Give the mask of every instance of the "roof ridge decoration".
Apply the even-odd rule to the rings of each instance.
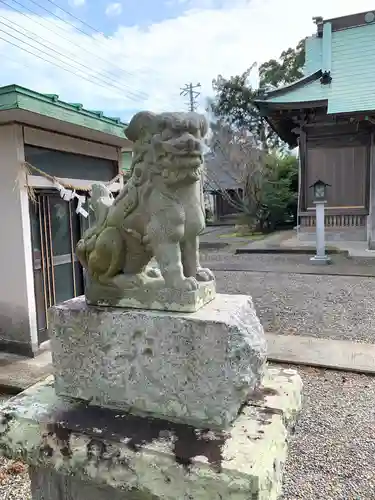
[[[332,23],[332,32],[353,28],[359,27],[371,24],[375,22],[375,9],[369,9],[369,10],[354,14],[347,15],[326,19],[320,16],[314,17],[313,20],[317,27],[317,34],[320,38],[323,33],[323,28],[326,23]]]

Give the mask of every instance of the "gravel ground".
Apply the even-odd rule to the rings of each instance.
[[[335,276],[303,274],[298,273],[298,265],[305,265],[306,256],[296,255],[292,256],[282,255],[275,256],[265,255],[235,255],[222,251],[209,251],[201,254],[204,265],[223,263],[241,263],[254,266],[255,272],[233,271],[215,271],[219,292],[224,293],[248,294],[252,296],[262,323],[267,332],[292,335],[299,335],[346,340],[375,344],[375,281],[374,277],[364,277],[339,275]],[[286,263],[293,264],[297,272],[284,274],[280,272]],[[274,271],[262,272],[266,267],[269,271],[271,263],[274,267]]]
[[[239,294],[244,293],[252,296],[257,310],[265,331],[274,333],[303,335],[323,338],[339,339],[370,343],[375,343],[375,279],[338,276],[323,276],[292,274],[228,272],[215,272],[219,293]]]
[[[307,368],[298,368],[304,383],[304,399],[303,408],[297,425],[296,432],[291,439],[288,459],[285,470],[283,500],[375,500],[375,438],[374,433],[375,407],[373,403],[375,399],[375,378],[356,374]]]
[[[31,500],[30,484],[26,466],[19,462],[14,462],[0,457],[0,496],[1,500]]]
[[[291,438],[289,446],[289,454],[284,474],[284,492],[282,500],[375,500],[375,443],[374,432],[375,410],[375,378],[356,374],[300,367],[299,371],[304,381],[304,395],[303,408],[294,434]],[[0,458],[0,500],[31,500],[27,471],[22,465]]]
[[[200,251],[202,261],[209,261],[223,266],[230,265],[236,265],[254,270],[285,272],[285,269],[294,268],[294,270],[302,273],[306,272],[330,274],[341,274],[346,275],[359,274],[375,276],[375,258],[362,259],[348,258],[342,255],[330,255],[333,264],[326,266],[313,266],[309,260],[312,255],[304,254],[243,254],[235,255],[234,249],[212,249]]]
[[[10,461],[0,456],[0,500],[31,500],[30,484],[26,466],[19,462]],[[0,395],[0,405],[8,399],[8,396]]]

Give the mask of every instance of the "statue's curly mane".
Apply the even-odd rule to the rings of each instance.
[[[153,149],[156,138],[160,139],[164,131],[169,130],[174,130],[184,124],[189,123],[182,116],[187,114],[181,114],[181,117],[175,114],[167,113],[157,115],[150,112],[141,112],[134,116],[126,130],[126,134],[129,139],[133,141],[133,157],[130,169],[130,175],[128,179],[128,188],[140,187],[152,179],[153,174],[160,174],[164,167],[158,162],[158,158],[155,158]],[[205,118],[203,116],[201,122],[194,122],[201,130],[202,134],[205,135],[207,130]],[[159,156],[167,157],[172,155],[166,151]]]

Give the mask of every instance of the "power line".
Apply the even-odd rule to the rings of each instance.
[[[184,86],[181,90],[180,95],[183,96],[188,96],[189,101],[187,104],[191,112],[195,111],[197,107],[197,99],[201,93],[200,92],[195,90],[196,89],[201,87],[200,83],[194,85],[190,83]]]
[[[34,0],[28,0],[32,3],[60,21],[65,25],[70,26],[69,30],[61,28],[62,26],[57,25],[47,19],[43,19],[43,24],[32,17],[2,0],[0,0],[1,3],[26,17],[56,35],[56,28],[61,32],[70,34],[72,33],[71,28],[81,33],[90,39],[96,45],[102,49],[98,40],[94,38],[92,38],[90,33],[87,33],[71,23],[67,21],[50,10],[44,7]],[[108,60],[100,56],[99,54],[89,50],[81,45],[79,50],[83,50],[97,59],[103,60],[108,65]],[[38,12],[31,9],[17,0],[9,0],[18,5],[29,12],[34,16],[39,16]],[[131,77],[137,76],[130,71],[126,70],[120,66],[115,64],[116,67],[123,73]],[[73,42],[67,38],[60,35],[59,36],[70,43]],[[47,27],[44,23],[47,23],[54,27],[52,29]],[[77,18],[83,24],[85,22]],[[98,32],[102,35],[104,34]]]
[[[103,32],[89,24],[87,22],[73,14],[69,11],[62,7],[53,0],[47,0],[49,3],[71,17],[87,27],[107,40],[108,38]],[[85,31],[81,30],[71,23],[62,18],[63,17],[58,16],[49,10],[42,6],[34,0],[28,0],[30,1],[59,19],[65,23],[77,29],[86,35],[91,37],[91,33],[86,33]],[[97,42],[97,39],[92,39]],[[149,70],[149,67],[144,69]],[[11,0],[14,1],[16,0]]]
[[[48,54],[44,54],[50,57],[54,57],[54,61],[49,60],[44,57],[1,36],[0,35],[0,40],[1,40],[24,52],[65,71],[92,84],[98,85],[108,90],[114,91],[119,96],[123,97],[123,94],[119,92],[121,90],[100,82],[96,82],[89,78],[85,74],[81,74],[76,72],[72,72],[70,68],[76,70],[77,68],[73,67],[65,62],[58,59],[59,62],[67,66],[63,66],[57,63],[55,57]],[[22,39],[0,28],[0,32],[1,32],[31,48],[38,51],[39,49]],[[14,61],[15,60],[6,55],[7,59]],[[81,72],[83,70],[77,69]]]
[[[66,24],[73,26],[75,29],[87,36],[91,36],[91,34],[89,34],[82,30],[82,29],[67,21],[62,17],[50,10],[45,7],[36,1],[34,0],[27,0],[37,6],[44,11],[63,22]],[[50,2],[56,7],[57,7],[61,8],[53,2]],[[76,18],[81,22],[82,23],[81,19]]]
[[[93,31],[97,32],[98,34],[103,35],[103,33],[83,20],[77,17],[73,14],[67,10],[62,7],[52,0],[46,0],[55,7],[56,7],[73,18],[85,25]]]
[[[0,30],[2,32],[16,40],[30,47],[38,53],[31,51],[1,36],[1,40],[37,58],[89,82],[92,84],[97,84],[104,88],[117,89],[123,96],[123,88],[128,88],[129,90],[126,94],[134,100],[142,99],[148,99],[149,95],[145,92],[131,89],[132,87],[124,83],[120,87],[114,82],[121,76],[108,70],[102,70],[93,72],[92,69],[81,61],[70,58],[65,54],[49,46],[54,45],[54,47],[64,49],[55,43],[53,44],[46,38],[41,37],[36,33],[27,29],[8,18],[3,18],[22,29],[25,32],[21,32],[3,22],[6,27],[20,34],[24,37],[42,46],[68,60],[67,62],[45,52],[45,49],[41,52],[39,47],[26,42],[18,37],[11,35],[8,31]],[[32,16],[9,4],[2,0],[0,0],[2,4],[36,24],[51,32],[56,36],[56,28],[61,32],[72,33],[71,29],[66,30],[58,24],[42,17],[43,23],[34,18],[41,15],[17,0],[10,0],[33,15]],[[73,24],[60,17],[33,0],[28,0],[56,18],[64,25],[68,25],[82,33],[101,48],[99,40],[79,29]],[[54,3],[55,2],[49,1],[52,4],[98,33],[104,37],[103,33],[98,30]],[[108,65],[108,60],[89,50],[80,43],[79,49],[93,56],[97,59],[101,59]],[[139,78],[139,74],[135,74],[125,70],[117,65],[121,72]],[[69,43],[75,44],[68,37],[58,34],[57,36],[65,40]],[[26,33],[33,35],[49,44],[48,46]],[[89,69],[91,74],[87,75],[79,66]],[[40,55],[40,52],[44,55],[55,59],[52,61]],[[49,28],[45,23],[50,23],[53,29]],[[87,76],[100,80],[97,82]],[[76,56],[76,53],[69,52],[72,56]],[[160,76],[153,74],[153,77],[160,78]],[[78,75],[77,68],[82,73]],[[65,65],[57,64],[57,61]],[[177,96],[173,96],[174,101]],[[116,94],[121,95],[117,91]],[[69,69],[70,67],[74,72]]]
[[[18,45],[15,43],[10,41],[5,38],[0,36],[0,40],[2,40],[7,43],[21,50],[42,60],[72,74],[71,70],[70,70],[65,67],[60,65],[55,62],[45,58],[23,47]],[[84,75],[73,73],[74,75],[87,81],[92,84],[97,84],[108,90],[109,86],[108,85],[104,85],[99,82],[98,83],[94,82],[88,78]],[[12,35],[5,31],[0,28],[0,32],[4,33],[9,36],[35,49],[32,45],[19,38]]]
[[[92,33],[87,33],[62,17],[53,12],[34,0],[27,0],[62,22],[56,25],[56,21],[43,18],[43,23],[34,18],[41,15],[17,0],[9,0],[31,13],[32,16],[18,9],[2,0],[0,0],[1,3],[35,23],[54,34],[56,37],[56,28],[63,33],[72,34],[72,28],[79,31],[101,50],[105,47],[104,40],[110,41],[103,33],[51,0],[48,0],[53,6],[58,8],[70,16],[99,34],[104,38],[103,42],[99,41],[98,38],[92,37]],[[145,78],[150,79],[150,71],[152,71],[152,76],[153,80],[159,80],[163,82],[165,80],[153,70],[146,66],[139,68],[136,74],[125,69],[112,59],[111,63],[115,70],[119,69],[121,73],[126,74],[139,80]],[[124,83],[123,87],[127,88],[133,95],[142,100],[146,100],[151,96],[146,92],[136,90],[134,86]],[[101,59],[107,66],[109,60],[90,50],[80,43],[79,49],[95,57],[96,60]],[[117,80],[121,75],[109,69],[107,70],[101,70],[101,74],[106,73],[112,79]],[[74,43],[67,37],[59,34],[58,36],[70,43]],[[173,100],[177,101],[177,95],[173,95]],[[51,24],[52,28],[47,27],[45,23]],[[67,27],[66,30],[61,24]]]
[[[75,29],[87,37],[99,47],[102,48],[101,44],[97,38],[93,38],[91,33],[88,33],[79,27],[65,19],[49,9],[48,9],[39,3],[35,0],[27,0],[60,21],[64,24],[70,27],[69,31],[65,30],[60,27],[59,28],[67,33],[71,34],[71,28]],[[106,40],[110,40],[104,34],[84,21],[58,5],[54,1],[50,1],[50,3],[81,23],[88,26],[93,30],[103,37]],[[24,8],[28,10],[34,15],[39,15],[38,13],[28,8],[17,0],[10,0],[20,5]],[[122,71],[130,76],[135,76],[134,73],[130,72],[122,67],[115,63],[114,65]],[[99,55],[91,53],[98,59],[100,59],[107,63],[108,61]],[[145,70],[149,72],[151,69],[146,67]]]
[[[55,49],[44,43],[39,41],[34,38],[27,35],[23,32],[30,33],[34,36],[36,34],[13,22],[13,25],[10,25],[5,22],[0,20],[0,24],[21,35],[27,39],[31,40],[37,44],[38,44],[50,51],[68,60],[68,64],[60,59],[58,61],[71,66],[70,62],[71,63],[76,64],[80,70],[80,66],[90,71],[89,76],[96,78],[103,83],[107,85],[111,88],[116,88],[122,92],[123,92],[123,88],[117,85],[110,79],[104,75],[104,77],[101,77],[99,72],[93,72],[90,67],[82,63],[76,61],[65,54]],[[139,99],[137,95],[131,92],[129,97],[133,97],[133,101]],[[39,50],[39,48],[37,45],[36,47],[32,45],[32,48]],[[18,30],[13,26],[18,26],[22,31]],[[40,38],[48,42],[49,41],[37,35],[39,39]],[[5,19],[4,17],[0,16],[0,19]],[[77,69],[76,67],[72,66],[73,69]],[[51,56],[48,53],[44,55]],[[21,41],[25,42],[19,39]],[[7,32],[11,36],[11,35]]]

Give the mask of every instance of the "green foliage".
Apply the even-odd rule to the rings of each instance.
[[[268,156],[265,169],[265,181],[262,187],[261,207],[259,217],[258,216],[260,229],[274,230],[278,227],[288,224],[296,222],[298,182],[298,161],[296,157],[291,155],[281,155],[274,154]]]
[[[277,153],[266,154],[263,163],[256,176],[253,175],[245,190],[243,198],[243,211],[248,224],[252,229],[264,232],[274,230],[279,227],[296,223],[297,201],[297,192],[294,188],[298,182],[298,161],[296,157],[291,155],[281,155]]]
[[[215,116],[223,122],[233,127],[250,131],[259,144],[264,146],[269,132],[266,128],[269,128],[262,118],[260,117],[258,109],[254,106],[253,102],[257,95],[257,91],[250,86],[248,82],[249,77],[254,65],[253,65],[242,74],[230,77],[226,79],[220,75],[212,82],[215,98],[210,103],[210,108]]]
[[[259,95],[258,90],[251,87],[248,80],[251,72],[256,65],[252,64],[243,74],[233,76],[227,79],[220,74],[212,83],[215,96],[209,106],[216,117],[235,128],[245,128],[252,133],[257,143],[266,149],[282,147],[281,141],[268,124],[260,115],[258,109],[252,104]],[[277,87],[294,82],[303,76],[302,70],[305,60],[305,40],[301,40],[295,49],[290,48],[282,52],[279,60],[272,59],[262,64],[259,69],[260,87],[267,90],[273,87]]]
[[[249,160],[258,157],[251,151],[252,147],[241,148],[241,152],[236,170],[241,169],[244,173],[241,185],[241,197],[234,201],[236,207],[241,206],[245,219],[251,228],[263,231],[272,230],[285,224],[296,223],[298,183],[298,161],[296,157],[285,152],[287,149],[267,123],[260,115],[253,103],[259,95],[259,91],[251,87],[249,80],[250,74],[255,65],[254,64],[242,74],[231,77],[227,79],[220,75],[213,81],[214,98],[210,104],[210,108],[220,123],[229,125],[232,130],[244,130],[249,131],[253,139],[252,144],[264,153],[259,161]],[[262,64],[259,69],[260,87],[265,90],[290,84],[304,76],[302,70],[305,60],[305,40],[301,40],[295,48],[289,48],[282,52],[278,60],[272,59]],[[230,166],[233,161],[227,162]]]
[[[283,52],[278,60],[272,59],[262,64],[259,69],[260,83],[260,87],[263,88],[278,87],[289,84],[303,77],[302,67],[303,67],[305,60],[305,39],[300,41],[295,49],[289,48]]]
[[[286,154],[276,150],[268,151],[258,147],[251,135],[244,129],[236,129],[219,121],[213,126],[210,144],[211,156],[206,162],[206,184],[211,190],[220,192],[222,197],[234,208],[244,216],[244,222],[253,230],[265,231],[296,221],[298,181],[298,160],[294,155]],[[227,192],[228,186],[237,186],[237,191]]]

